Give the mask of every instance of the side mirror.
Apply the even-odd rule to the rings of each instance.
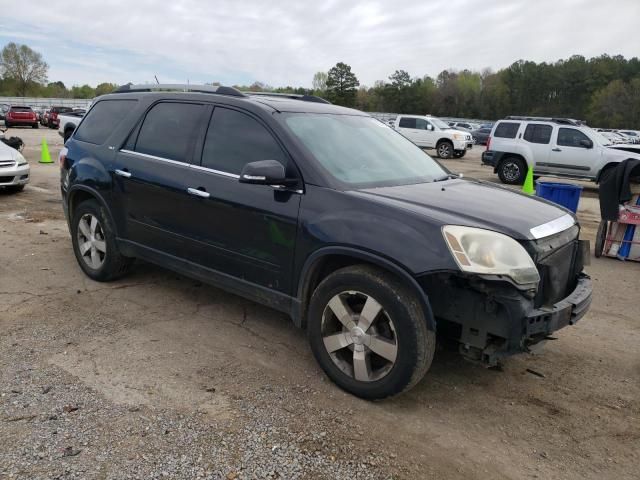
[[[429,124],[427,126],[427,130],[429,131],[433,131],[434,129],[433,125]]]
[[[243,168],[240,175],[239,182],[243,183],[263,185],[278,185],[291,186],[297,184],[297,179],[286,178],[285,169],[281,163],[275,160],[263,160],[246,164]]]
[[[593,148],[593,142],[590,140],[586,139],[582,139],[579,143],[582,147],[589,149]]]

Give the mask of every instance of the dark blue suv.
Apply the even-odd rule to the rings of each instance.
[[[319,98],[250,94],[226,87],[125,86],[95,102],[61,152],[61,189],[75,254],[82,270],[95,281],[110,281],[127,273],[135,258],[155,263],[290,314],[295,324],[307,330],[313,353],[328,376],[345,390],[368,399],[384,398],[406,390],[419,381],[430,367],[437,337],[455,342],[463,356],[492,365],[507,355],[523,351],[585,315],[591,300],[591,280],[582,272],[586,249],[574,216],[560,207],[494,185],[454,175],[393,129],[361,112],[332,105]]]

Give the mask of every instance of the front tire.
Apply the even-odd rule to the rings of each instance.
[[[522,185],[526,176],[527,170],[527,164],[522,159],[514,157],[508,157],[501,162],[498,171],[498,176],[502,183],[513,185]]]
[[[437,144],[436,149],[439,158],[448,159],[452,158],[453,154],[453,144],[448,141],[442,141]]]
[[[114,280],[123,276],[128,272],[134,260],[121,255],[118,249],[113,228],[106,211],[96,200],[87,200],[76,207],[71,224],[71,234],[73,247],[76,258],[81,268],[87,276],[94,280],[104,282]]]
[[[371,266],[358,265],[340,269],[326,277],[313,293],[308,312],[308,336],[314,356],[326,374],[341,388],[359,397],[372,400],[385,398],[399,394],[409,389],[422,379],[432,362],[436,342],[435,333],[429,330],[418,298],[394,276]]]

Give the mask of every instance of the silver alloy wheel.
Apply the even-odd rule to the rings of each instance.
[[[450,157],[450,145],[446,142],[439,145],[438,150],[438,156],[442,158],[446,158]]]
[[[95,270],[99,269],[104,262],[106,255],[106,244],[103,230],[97,217],[89,213],[87,213],[80,218],[77,231],[78,248],[82,258],[86,265]]]
[[[512,161],[507,161],[509,162],[505,162],[502,168],[504,177],[509,181],[513,182],[519,179],[520,175],[520,168],[517,163]]]
[[[373,297],[357,291],[345,291],[334,296],[327,305],[323,313],[321,329],[324,345],[333,362],[342,372],[358,381],[369,382],[379,380],[388,374],[394,366],[398,351],[398,345],[395,327],[392,320],[383,308]]]

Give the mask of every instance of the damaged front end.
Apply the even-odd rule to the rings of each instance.
[[[585,315],[591,303],[592,293],[591,279],[583,272],[584,261],[589,258],[588,242],[578,239],[579,227],[575,225],[565,231],[542,239],[520,242],[533,260],[540,275],[537,285],[522,286],[503,276],[492,276],[462,272],[442,272],[422,276],[418,280],[428,296],[437,322],[439,336],[458,342],[460,352],[467,358],[495,366],[501,358],[517,353],[529,351],[532,346],[546,339],[554,332],[568,325],[572,325]]]

